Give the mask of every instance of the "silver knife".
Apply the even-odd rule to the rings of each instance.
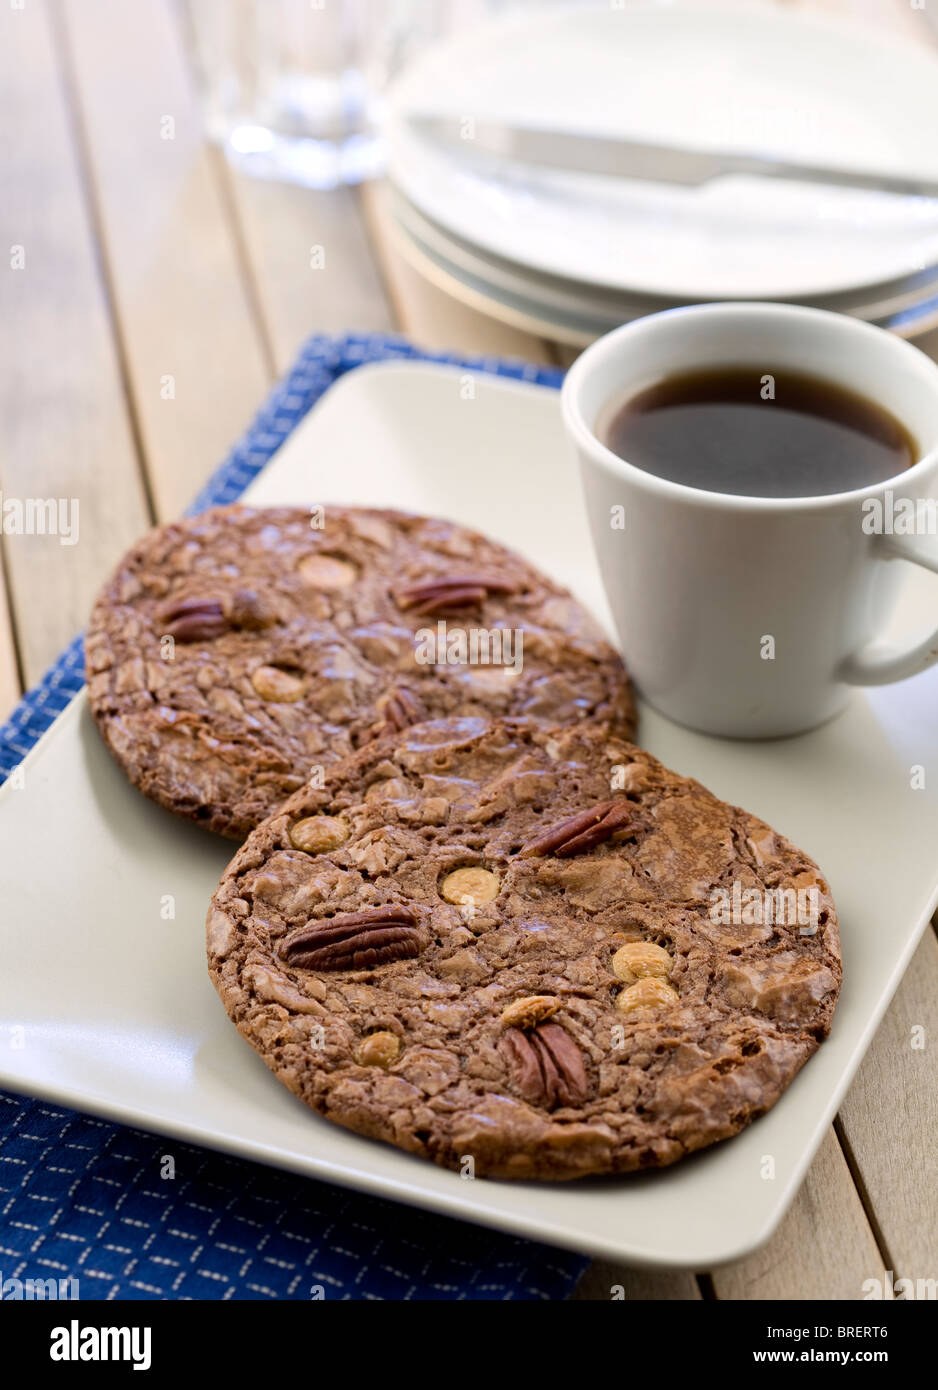
[[[406,120],[418,133],[445,144],[523,164],[549,167],[558,170],[697,187],[723,175],[742,174],[801,181],[910,196],[938,198],[938,179],[903,176],[882,172],[862,172],[820,165],[797,163],[762,154],[697,150],[622,138],[482,120],[410,113]]]

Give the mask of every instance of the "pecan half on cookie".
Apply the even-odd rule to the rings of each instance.
[[[281,956],[288,964],[302,969],[331,971],[353,969],[361,970],[395,961],[416,957],[420,953],[421,941],[417,925],[417,915],[411,908],[401,906],[380,908],[343,915],[312,923],[289,936],[281,948]]]
[[[161,615],[165,628],[165,634],[181,642],[201,642],[215,639],[230,629],[231,623],[225,614],[222,600],[213,598],[189,598],[170,602],[164,606]]]
[[[549,855],[568,857],[591,850],[634,821],[635,817],[634,807],[628,801],[620,799],[606,801],[577,814],[536,837],[520,851],[520,857],[535,857]]]
[[[556,1106],[575,1106],[586,1100],[589,1094],[589,1086],[582,1053],[577,1044],[563,1026],[545,1021],[529,1032],[510,1027],[499,1040],[498,1049],[506,1062],[513,1085],[520,1095],[530,1103],[550,1109]]]
[[[509,595],[516,592],[516,585],[510,580],[500,576],[464,575],[460,576],[443,576],[425,581],[397,591],[397,601],[400,608],[430,615],[443,614],[477,606],[493,595]]]

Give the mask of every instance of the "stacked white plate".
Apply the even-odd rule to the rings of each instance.
[[[532,15],[472,30],[428,51],[401,76],[392,94],[389,132],[394,216],[402,249],[429,275],[454,293],[514,323],[579,346],[633,317],[680,304],[734,298],[784,300],[837,309],[914,337],[938,325],[938,201],[748,176],[725,177],[691,188],[520,166],[473,149],[471,139],[446,145],[418,131],[408,118],[421,115],[515,123],[711,150],[769,154],[783,160],[938,179],[938,57],[923,23],[921,44],[900,42],[867,27],[760,6],[730,9],[608,5]]]

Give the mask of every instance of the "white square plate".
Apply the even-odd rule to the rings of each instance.
[[[278,1083],[230,1025],[206,975],[203,944],[205,907],[232,847],[150,804],[126,783],[96,734],[83,697],[77,697],[24,762],[25,786],[1,788],[0,1085],[122,1121],[559,1245],[640,1264],[705,1269],[747,1253],[769,1237],[799,1185],[938,899],[938,669],[895,687],[858,695],[847,713],[813,734],[778,742],[738,743],[699,736],[644,710],[640,738],[660,759],[770,822],[818,860],[831,882],[841,915],[846,978],[831,1037],[772,1111],[736,1138],[661,1173],[560,1185],[471,1181],[340,1129],[312,1114]],[[246,496],[259,504],[347,501],[445,514],[513,545],[570,587],[608,623],[579,493],[561,430],[558,396],[546,389],[438,366],[388,363],[359,369],[339,381],[300,426]],[[902,628],[932,625],[938,600],[938,579],[911,577],[902,607]],[[761,1159],[774,1156],[776,1179],[763,1181]],[[926,769],[925,789],[910,786],[914,766]]]

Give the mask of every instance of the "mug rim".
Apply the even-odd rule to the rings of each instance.
[[[673,481],[648,472],[622,458],[606,445],[585,418],[580,399],[584,382],[598,363],[616,352],[623,340],[637,337],[651,325],[664,318],[685,317],[807,318],[864,339],[878,350],[896,351],[906,366],[933,378],[933,389],[938,397],[938,364],[914,345],[872,324],[830,310],[770,301],[716,301],[708,303],[674,307],[641,317],[609,331],[584,350],[568,371],[561,390],[561,406],[566,429],[579,445],[613,472],[659,496],[705,507],[744,511],[820,510],[844,503],[858,502],[887,490],[894,484],[920,478],[938,462],[938,439],[913,465],[882,481],[847,491],[805,496],[777,497],[718,492]]]

